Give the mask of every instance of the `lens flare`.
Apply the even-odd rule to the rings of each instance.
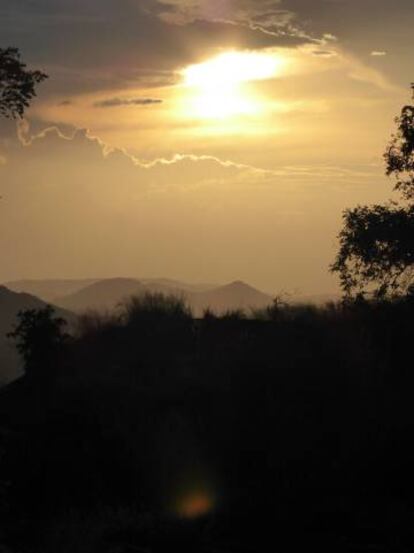
[[[170,513],[175,517],[188,520],[192,520],[204,517],[212,513],[217,508],[217,501],[216,488],[211,477],[203,475],[198,475],[188,474],[176,481],[170,497],[169,508]]]
[[[214,509],[214,501],[211,495],[204,491],[195,491],[187,494],[180,498],[177,503],[176,513],[180,518],[189,519],[196,519],[207,515]]]

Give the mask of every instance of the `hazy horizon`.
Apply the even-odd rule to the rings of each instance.
[[[91,276],[69,277],[51,277],[44,278],[40,277],[28,278],[19,278],[1,281],[0,286],[7,286],[12,284],[25,283],[40,283],[45,284],[55,282],[81,282],[95,283],[99,282],[124,280],[126,281],[133,280],[144,283],[149,282],[157,282],[165,281],[181,285],[204,289],[212,289],[225,287],[240,283],[268,295],[272,297],[281,297],[290,298],[301,297],[336,296],[341,294],[339,288],[312,293],[304,291],[300,289],[264,289],[252,282],[235,278],[231,280],[219,282],[190,280],[172,276],[144,276],[128,275],[124,276],[118,275],[110,275],[102,277]]]

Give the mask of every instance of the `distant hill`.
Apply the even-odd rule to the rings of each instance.
[[[93,279],[51,279],[21,280],[6,282],[4,284],[8,289],[17,292],[24,292],[35,296],[47,302],[55,303],[69,296],[74,296],[80,291],[96,283],[102,282],[113,283],[115,288],[125,285],[128,289],[128,283],[138,282],[154,290],[183,290],[189,292],[205,292],[217,287],[217,285],[204,283],[196,284],[184,282],[166,278],[120,278],[102,279],[97,278]]]
[[[154,293],[173,294],[182,297],[188,301],[192,295],[198,293],[193,291],[198,289],[197,286],[186,285],[176,281],[165,279],[148,279],[141,281],[136,279],[120,278],[115,278],[97,281],[72,294],[56,299],[56,304],[71,311],[80,312],[90,310],[111,310],[115,308],[123,301],[134,295],[142,295],[146,293]]]
[[[209,308],[219,313],[229,310],[239,309],[262,308],[272,303],[272,297],[240,281],[234,282],[224,286],[207,283],[194,284],[167,278],[111,278],[107,279],[66,279],[22,280],[5,283],[6,287],[13,291],[27,293],[71,311],[79,312],[91,309],[104,310],[113,310],[121,301],[130,296],[147,292],[159,292],[167,294],[175,294],[185,298],[192,308],[196,316],[201,315],[205,309]],[[330,302],[338,302],[341,298],[340,293],[325,294],[289,295],[283,299],[290,305],[304,304],[322,306]]]
[[[72,294],[95,282],[100,279],[70,279],[47,279],[43,280],[22,280],[7,282],[3,285],[10,290],[16,292],[23,292],[37,297],[47,302],[54,302],[58,298]]]
[[[92,309],[101,310],[112,310],[124,300],[131,296],[157,292],[167,294],[172,294],[182,297],[192,308],[196,316],[201,315],[205,309],[209,308],[217,313],[238,309],[262,308],[272,303],[272,298],[268,295],[261,292],[242,282],[235,282],[225,286],[215,287],[204,285],[193,286],[166,279],[148,279],[143,281],[118,278],[98,281],[74,293],[56,300],[57,305],[76,312]]]
[[[16,320],[17,313],[21,310],[28,309],[39,309],[44,308],[47,304],[38,298],[32,295],[24,293],[16,293],[3,286],[0,286],[0,385],[19,377],[22,374],[19,357],[12,343],[6,338],[7,333],[11,331]],[[73,314],[61,309],[57,308],[55,313],[59,316],[64,318],[70,322],[73,318]]]
[[[189,294],[189,301],[193,308],[195,314],[202,314],[204,310],[211,309],[213,312],[220,313],[233,310],[242,309],[248,311],[252,309],[257,309],[264,308],[272,304],[273,298],[243,282],[239,281],[204,292]]]
[[[114,308],[123,300],[130,296],[143,294],[150,289],[138,280],[123,278],[115,278],[102,280],[93,283],[71,294],[55,299],[58,306],[77,312],[88,310],[110,310]]]

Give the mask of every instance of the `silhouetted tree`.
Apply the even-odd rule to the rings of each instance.
[[[15,340],[17,349],[24,361],[24,368],[27,375],[40,374],[45,374],[50,370],[53,363],[62,347],[69,337],[63,330],[67,323],[63,318],[55,317],[54,309],[49,305],[42,309],[32,309],[21,311],[17,314],[18,322],[13,331],[8,334],[8,337]]]
[[[21,60],[19,49],[10,47],[8,48],[0,48],[0,116],[16,119],[23,116],[31,101],[36,95],[36,85],[40,83],[47,78],[47,75],[40,71],[36,70],[27,70],[26,65]]]
[[[331,270],[340,274],[342,289],[348,297],[371,291],[378,297],[394,294],[405,294],[413,291],[414,275],[414,105],[405,105],[396,120],[397,129],[384,156],[386,163],[386,174],[396,179],[394,190],[401,193],[400,203],[392,201],[384,205],[360,206],[345,211],[343,217],[344,224],[339,236],[340,248]]]

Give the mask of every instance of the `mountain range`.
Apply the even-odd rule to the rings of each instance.
[[[148,279],[115,278],[102,280],[28,281],[6,282],[6,286],[12,290],[29,292],[48,302],[77,313],[89,310],[112,310],[129,297],[133,295],[142,295],[146,293],[154,293],[173,294],[183,298],[192,309],[195,316],[201,316],[206,309],[219,313],[239,309],[251,310],[261,308],[271,304],[272,297],[244,283],[239,281],[223,286],[215,286],[211,284],[203,284],[195,285],[168,279]]]

